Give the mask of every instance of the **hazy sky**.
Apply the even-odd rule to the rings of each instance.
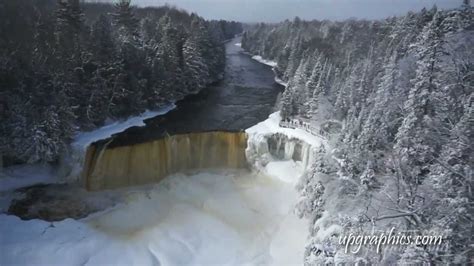
[[[246,22],[275,22],[293,18],[296,16],[306,19],[327,19],[338,20],[351,17],[362,18],[384,18],[393,15],[397,15],[404,14],[411,10],[419,10],[424,7],[430,7],[436,4],[440,8],[451,8],[459,6],[463,0],[132,0],[133,4],[141,6],[149,6],[162,5],[166,3],[191,11],[195,12],[208,19],[217,19],[236,20]]]

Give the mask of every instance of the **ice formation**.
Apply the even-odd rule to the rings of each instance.
[[[278,175],[282,179],[287,180],[291,179],[295,184],[302,173],[310,168],[313,158],[313,150],[321,145],[324,140],[301,129],[284,128],[279,126],[280,118],[279,111],[270,115],[268,119],[246,130],[248,137],[248,143],[246,153],[247,160],[256,170],[264,172],[268,174]]]

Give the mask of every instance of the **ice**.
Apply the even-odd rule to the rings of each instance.
[[[248,145],[246,151],[247,160],[252,167],[257,170],[278,178],[286,182],[296,183],[305,171],[307,171],[313,162],[313,150],[321,145],[325,144],[325,140],[302,129],[296,129],[280,127],[280,118],[279,111],[270,115],[268,119],[246,130],[248,137]],[[277,148],[270,148],[270,141],[277,142]],[[284,150],[283,155],[279,153],[281,148]],[[294,159],[299,156],[298,160]]]
[[[252,56],[252,60],[253,59],[261,63],[272,67],[276,67],[277,66],[277,62],[269,60],[263,59],[263,57],[258,55],[254,55],[256,56]]]
[[[182,174],[171,176],[157,186],[131,189],[123,193],[123,203],[109,210],[79,221],[72,220],[50,223],[37,220],[23,221],[13,216],[0,215],[1,247],[0,265],[178,265],[301,265],[307,233],[307,221],[297,219],[292,209],[298,197],[293,185],[269,176],[250,173],[246,171],[214,171],[186,175]]]

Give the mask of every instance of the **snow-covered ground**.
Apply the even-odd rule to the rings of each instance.
[[[0,173],[0,192],[11,190],[39,183],[53,183],[58,181],[55,171],[48,165],[34,164],[36,165],[24,165],[14,166],[3,169]]]
[[[13,191],[19,188],[25,187],[41,183],[46,184],[56,183],[60,182],[56,171],[50,165],[36,164],[33,165],[22,165],[14,166],[3,169],[0,170],[0,213],[1,213],[9,209],[10,203],[14,197]],[[3,237],[0,231],[0,239]],[[0,258],[2,255],[0,249]]]
[[[289,138],[295,138],[303,141],[309,144],[314,147],[317,147],[325,141],[322,138],[315,136],[308,132],[302,129],[297,128],[295,129],[282,127],[281,128],[279,124],[281,120],[280,116],[280,112],[275,112],[269,116],[269,118],[246,130],[249,135],[266,135],[278,133],[285,135]]]
[[[244,172],[231,172],[215,171],[213,172],[171,176],[161,183],[151,188],[131,189],[123,193],[124,203],[113,208],[85,219],[76,221],[71,219],[51,224],[40,220],[22,221],[15,216],[0,215],[1,245],[0,265],[137,265],[299,265],[302,261],[307,230],[307,223],[295,216],[293,209],[297,196],[293,184],[282,181],[278,178]]]

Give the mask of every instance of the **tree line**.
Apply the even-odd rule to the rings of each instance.
[[[281,98],[281,119],[297,119],[313,124],[328,135],[331,148],[321,146],[315,153],[316,162],[298,185],[303,198],[298,206],[299,214],[311,220],[310,229],[311,237],[307,244],[305,263],[309,265],[341,262],[352,263],[365,261],[370,264],[385,263],[453,263],[468,264],[473,255],[473,145],[474,111],[473,107],[474,69],[473,43],[474,35],[473,10],[468,0],[457,10],[424,9],[417,13],[411,12],[404,16],[373,21],[352,19],[340,22],[324,21],[303,21],[298,18],[278,24],[256,24],[244,33],[242,45],[246,50],[277,62],[277,74],[289,84]],[[402,229],[429,231],[445,236],[446,250],[432,250],[423,245],[404,247],[397,251],[385,252],[382,257],[373,252],[345,255],[336,249],[337,239],[327,236],[321,237],[321,224],[326,222],[342,227],[338,234],[384,229],[387,224],[396,224]],[[326,182],[340,183],[338,197],[334,198],[325,190]],[[359,202],[353,209],[338,213],[334,206],[350,205]],[[321,220],[325,211],[334,212],[334,217],[324,216],[325,222]]]
[[[206,21],[197,15],[166,6],[155,8],[134,8],[128,0],[117,1],[114,5],[87,3],[77,0],[17,0],[0,2],[0,125],[0,153],[7,162],[53,162],[68,149],[68,144],[76,131],[89,130],[101,125],[109,119],[115,119],[140,113],[147,109],[155,109],[193,93],[222,78],[225,61],[224,40],[231,38],[242,30],[241,23],[222,21]]]

